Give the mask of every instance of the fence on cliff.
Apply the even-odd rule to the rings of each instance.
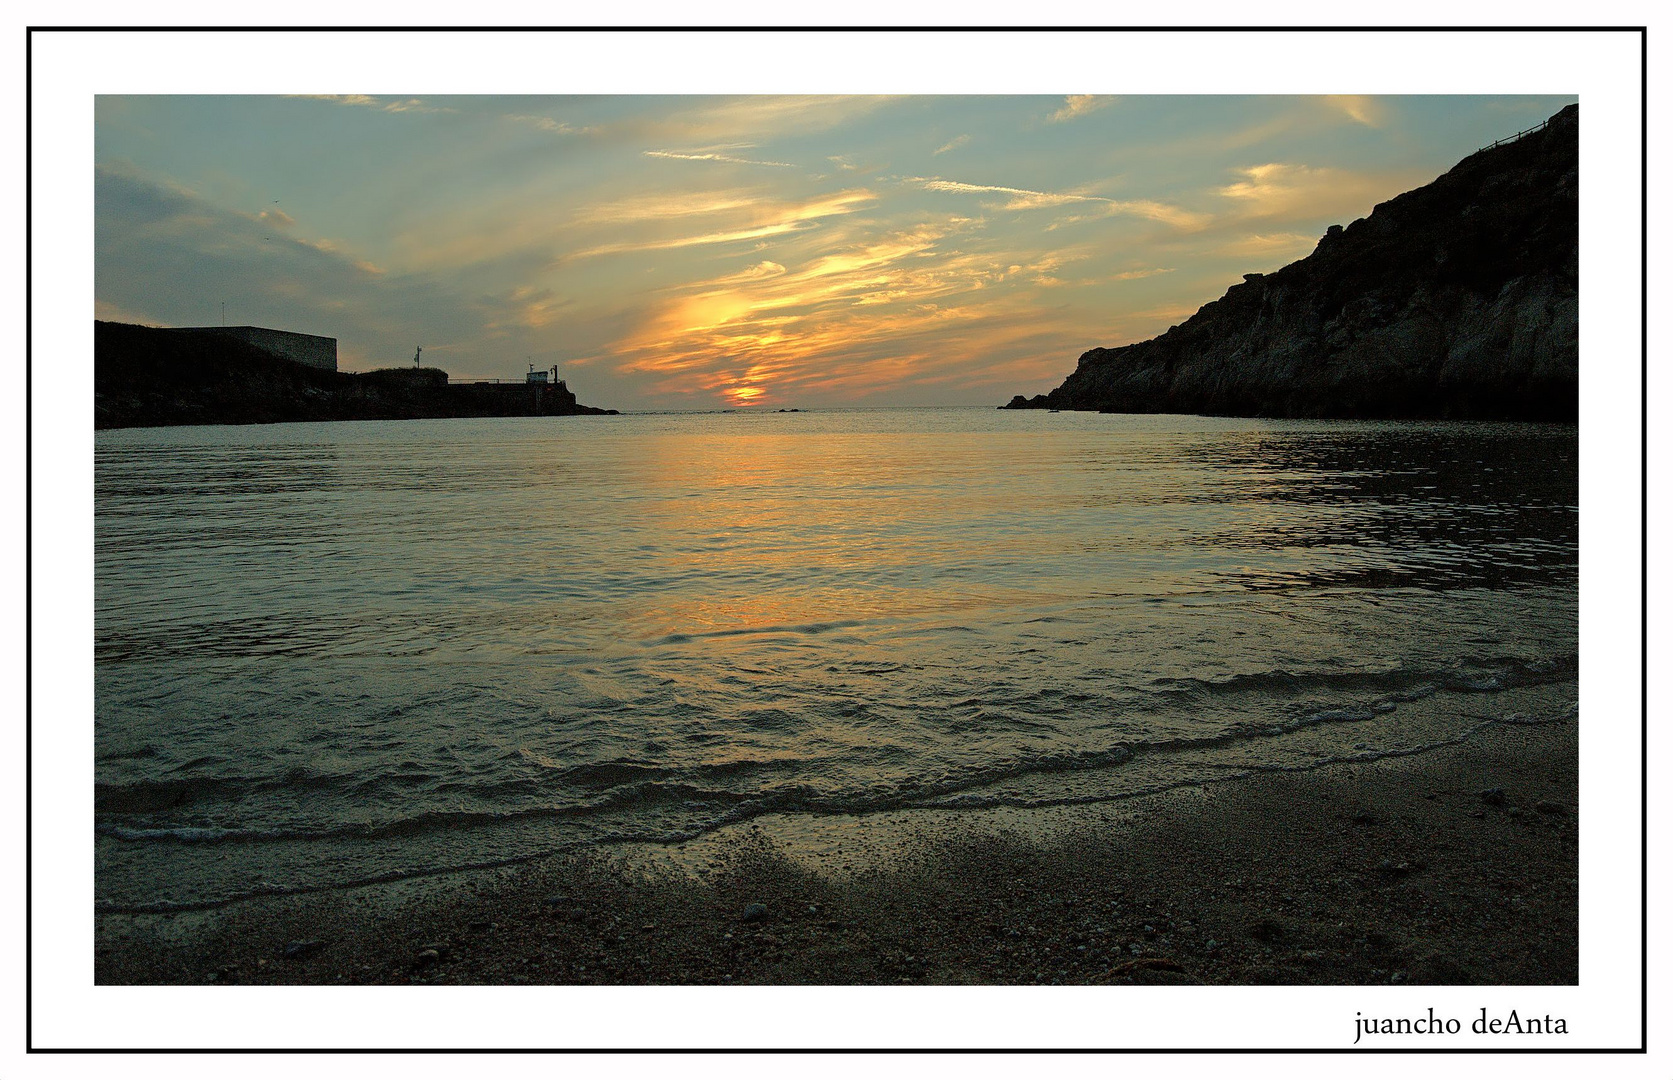
[[[1542,131],[1547,128],[1555,117],[1550,117],[1538,124],[1506,138],[1498,140],[1482,148],[1475,153],[1479,153],[1518,141],[1530,135]]]

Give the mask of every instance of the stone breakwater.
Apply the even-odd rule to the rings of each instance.
[[[449,385],[446,373],[435,369],[394,369],[361,373],[342,373],[295,362],[239,340],[211,335],[183,335],[162,329],[107,322],[95,322],[95,428],[294,422],[298,421],[583,415],[615,412],[582,405],[565,385],[483,384]]]
[[[1376,206],[1370,216],[1328,230],[1312,254],[1271,274],[1252,274],[1160,337],[1125,346],[1089,350],[1061,386],[1047,394],[1014,398],[1004,407],[1279,417],[1575,419],[1578,399],[1578,107],[1571,104],[1524,138],[1472,154],[1436,181]]]

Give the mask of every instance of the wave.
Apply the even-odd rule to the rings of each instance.
[[[222,908],[257,898],[299,896],[518,865],[588,849],[625,844],[679,844],[766,813],[795,809],[799,812],[856,815],[903,809],[959,811],[1005,808],[1032,809],[1125,802],[1184,788],[1197,788],[1237,781],[1259,774],[1310,771],[1330,766],[1416,756],[1463,743],[1479,732],[1496,725],[1538,725],[1576,721],[1578,702],[1561,707],[1554,715],[1532,717],[1515,713],[1498,717],[1476,716],[1477,722],[1456,735],[1417,746],[1326,755],[1301,763],[1251,763],[1212,777],[1196,776],[1111,792],[1034,797],[997,793],[962,792],[957,798],[939,800],[907,799],[849,806],[810,804],[793,807],[776,805],[776,800],[747,800],[729,810],[683,828],[658,830],[615,830],[579,840],[496,858],[429,863],[418,868],[403,868],[324,883],[312,882],[284,886],[263,882],[210,897],[130,903],[96,899],[95,911],[112,914],[166,914]],[[186,841],[194,830],[126,830],[105,826],[106,834],[124,838],[121,833],[170,833],[173,839]],[[500,820],[522,815],[488,815]],[[450,815],[421,815],[425,818],[444,818]]]
[[[1138,759],[1211,751],[1277,738],[1314,727],[1361,724],[1396,710],[1397,705],[1445,691],[1476,693],[1482,680],[1415,680],[1403,690],[1386,690],[1390,676],[1347,676],[1355,688],[1378,687],[1387,692],[1367,703],[1312,709],[1278,721],[1242,721],[1198,735],[1123,739],[1100,746],[1043,750],[997,758],[938,777],[907,774],[870,784],[862,790],[832,790],[795,778],[828,774],[848,758],[742,758],[676,768],[630,757],[549,769],[549,775],[485,781],[465,780],[434,785],[436,791],[478,800],[517,798],[541,802],[500,808],[431,808],[381,821],[294,828],[260,828],[190,823],[140,822],[108,819],[176,809],[204,796],[230,797],[285,784],[325,786],[349,784],[353,778],[292,772],[278,782],[231,777],[169,780],[98,786],[96,808],[108,818],[97,827],[102,835],[119,841],[201,844],[354,839],[367,841],[484,828],[537,819],[599,821],[656,808],[673,808],[675,816],[720,823],[771,813],[858,814],[895,810],[978,805],[977,792],[1023,778],[1116,768]],[[1295,685],[1296,677],[1283,672],[1236,677],[1211,685]],[[1504,673],[1491,679],[1496,687],[1525,682],[1526,676]],[[1340,687],[1342,679],[1312,675],[1312,684]],[[737,790],[738,781],[762,777],[760,788]],[[358,791],[373,783],[364,778],[353,784]]]
[[[267,777],[200,775],[136,780],[125,782],[96,782],[94,786],[94,809],[99,814],[146,814],[178,809],[206,801],[237,802],[253,794],[284,789],[301,791],[321,789],[355,790],[364,783],[364,778],[342,773],[321,774],[302,768],[292,768],[281,774]],[[178,770],[187,770],[200,763],[220,763],[218,758],[183,764]]]
[[[1416,700],[1408,695],[1427,696],[1438,688],[1458,692],[1482,692],[1555,683],[1574,679],[1578,671],[1577,653],[1533,662],[1511,657],[1464,657],[1454,667],[1399,667],[1383,672],[1346,671],[1295,672],[1279,669],[1233,674],[1216,678],[1166,677],[1154,679],[1148,684],[1162,694],[1217,695],[1266,692],[1281,693],[1325,692],[1356,693],[1383,693],[1388,700]]]

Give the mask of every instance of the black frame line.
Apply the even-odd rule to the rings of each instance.
[[[27,26],[25,63],[25,1054],[1188,1054],[1491,1055],[1648,1054],[1648,27],[1646,25],[1303,26],[687,26],[665,25],[552,26],[555,25],[443,26],[307,25],[126,26],[116,24]],[[33,37],[37,33],[1637,33],[1640,38],[1640,1041],[1638,1046],[1608,1048],[1352,1047],[1256,1048],[1185,1048],[1185,1047],[412,1047],[68,1048],[33,1045]]]

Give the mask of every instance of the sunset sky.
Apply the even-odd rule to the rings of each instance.
[[[1574,97],[442,97],[98,97],[96,109],[96,317],[157,325],[216,324],[253,324],[337,337],[342,370],[409,365],[415,348],[454,377],[511,377],[556,364],[584,403],[630,410],[998,403],[1055,387],[1085,349],[1147,339],[1185,318],[1249,272],[1273,270],[1309,253],[1327,226],[1365,216],[1375,203],[1433,179],[1473,150],[1542,121]]]

